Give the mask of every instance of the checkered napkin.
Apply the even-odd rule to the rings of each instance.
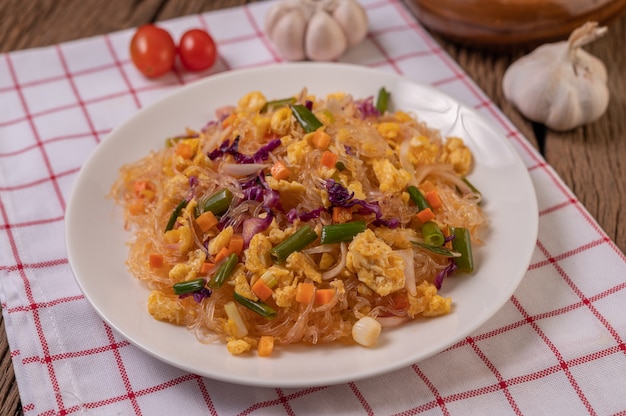
[[[0,294],[7,333],[24,410],[27,415],[52,414],[126,415],[213,414],[227,415],[384,414],[490,414],[605,415],[626,412],[626,257],[607,237],[564,183],[502,114],[412,17],[403,4],[396,0],[363,0],[370,19],[370,33],[365,42],[342,57],[341,61],[385,69],[437,87],[473,107],[503,129],[525,163],[538,196],[540,230],[534,255],[521,285],[504,307],[475,333],[433,357],[393,373],[339,385],[297,389],[261,388],[232,385],[186,373],[146,355],[110,328],[96,314],[76,285],[66,256],[64,241],[64,211],[81,165],[110,131],[139,110],[200,76],[180,70],[157,80],[143,79],[128,60],[130,30],[43,48],[0,55]],[[272,2],[259,3],[163,22],[177,39],[184,30],[194,26],[208,27],[219,46],[220,59],[211,72],[270,64],[280,60],[262,31],[262,19]]]

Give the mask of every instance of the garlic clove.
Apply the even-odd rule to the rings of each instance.
[[[311,60],[322,61],[330,61],[336,59],[347,49],[348,43],[346,36],[340,26],[329,14],[322,10],[318,10],[313,15],[309,21],[305,36],[305,53]]]
[[[597,120],[607,109],[610,96],[607,85],[607,75],[605,65],[597,58],[580,48],[606,33],[606,28],[598,28],[596,23],[591,22],[575,30],[567,41],[559,42],[543,45],[513,63],[505,73],[502,84],[505,97],[525,116],[530,120],[542,123],[554,130],[565,131]]]
[[[303,40],[307,27],[307,20],[302,10],[298,8],[288,9],[277,9],[273,12],[268,14],[266,21],[266,31],[271,39],[280,55],[285,59],[291,61],[305,60],[306,56]]]
[[[339,0],[337,6],[333,12],[333,17],[342,28],[347,38],[348,44],[349,46],[353,46],[361,42],[365,37],[368,31],[368,20],[367,15],[363,7],[354,0]]]

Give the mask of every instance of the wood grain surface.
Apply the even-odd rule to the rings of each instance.
[[[501,82],[505,69],[516,59],[528,51],[519,47],[488,49],[456,44],[434,33],[435,38],[541,153],[606,232],[622,251],[626,250],[626,14],[610,23],[608,35],[588,46],[586,50],[604,61],[607,67],[611,100],[606,114],[597,122],[568,132],[557,133],[532,124],[517,112],[503,96]],[[164,0],[143,0],[139,1],[117,0],[100,1],[92,0],[0,0],[0,52],[52,45],[58,43],[134,27],[144,23],[165,20],[180,16],[250,3],[255,0],[190,0],[186,1]],[[18,415],[22,413],[2,317],[0,315],[0,415]]]

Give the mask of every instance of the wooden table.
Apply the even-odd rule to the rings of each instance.
[[[622,251],[626,251],[626,155],[626,48],[623,43],[626,38],[626,14],[611,22],[607,36],[585,49],[599,58],[607,65],[611,95],[610,105],[605,115],[596,123],[563,133],[548,131],[525,120],[504,98],[501,86],[502,75],[512,61],[527,51],[517,47],[497,52],[457,45],[434,35],[444,48],[477,83],[542,154]],[[147,0],[140,2],[130,2],[126,0],[112,0],[105,2],[74,0],[36,0],[24,2],[20,0],[0,0],[0,52],[51,45],[79,38],[92,36],[137,26],[144,23],[169,19],[180,16],[248,3],[252,0],[215,0],[211,1],[193,0],[182,2],[171,0]],[[0,315],[0,415],[21,414],[20,399],[14,375],[2,317]]]

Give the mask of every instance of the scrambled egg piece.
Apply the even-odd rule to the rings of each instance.
[[[169,278],[176,282],[185,281],[196,279],[204,261],[206,260],[206,255],[202,250],[198,249],[188,253],[189,262],[175,264],[170,270],[168,274]]]
[[[170,230],[165,233],[164,238],[165,242],[169,244],[178,244],[178,251],[181,255],[188,252],[194,245],[194,241],[192,232],[188,223],[187,223],[182,226],[175,229]]]
[[[237,105],[237,111],[248,112],[256,112],[260,111],[267,102],[266,98],[261,92],[257,91],[253,91],[243,96],[238,102]]]
[[[177,295],[169,295],[159,290],[152,290],[148,297],[148,311],[156,320],[168,322],[178,325],[183,325],[184,323],[186,313],[185,308],[178,299]]]
[[[424,136],[417,136],[410,139],[409,154],[409,159],[414,165],[427,164],[436,164],[439,153],[439,147],[436,143],[432,143],[428,137]]]
[[[395,249],[402,249],[413,248],[411,241],[416,239],[417,235],[416,231],[412,228],[398,229],[392,229],[384,227],[377,227],[375,231],[376,236],[382,240],[391,247]]]
[[[322,274],[317,270],[316,266],[312,260],[306,255],[301,252],[297,251],[292,253],[287,257],[285,266],[296,275],[308,278],[317,283],[322,283]]]
[[[275,288],[272,296],[276,303],[280,307],[290,307],[295,297],[297,285],[298,285],[299,281],[298,279],[293,279],[292,283],[286,286]]]
[[[258,298],[252,290],[249,282],[246,276],[245,269],[242,264],[237,264],[232,277],[235,286],[234,290],[240,295],[257,302]]]
[[[392,140],[397,138],[399,134],[400,130],[400,126],[398,123],[390,122],[382,122],[377,125],[376,128],[379,134],[383,137],[388,140]]]
[[[295,181],[277,180],[271,176],[267,176],[266,180],[269,187],[274,190],[279,191],[281,204],[287,210],[297,206],[298,202],[304,198],[306,191],[306,187],[300,183]]]
[[[431,283],[424,281],[417,286],[417,296],[408,295],[409,304],[408,315],[412,318],[421,313],[424,316],[429,317],[443,315],[449,313],[451,309],[451,298],[445,298],[437,294],[437,288]]]
[[[363,186],[361,182],[355,181],[350,183],[347,186],[348,191],[352,193],[353,192],[355,193],[354,194],[353,198],[365,200],[366,199],[366,195],[364,191],[363,190]]]
[[[395,291],[401,290],[405,286],[404,261],[402,257],[394,252],[390,246],[380,239],[377,238],[373,231],[369,229],[357,235],[349,245],[346,262],[347,269],[357,275],[359,281],[363,282],[371,289],[380,295],[384,296]]]
[[[287,134],[291,129],[291,122],[292,112],[289,107],[283,107],[275,112],[272,116],[270,122],[270,128],[273,133],[283,136]]]
[[[221,232],[212,239],[210,241],[208,245],[208,251],[210,255],[214,255],[218,253],[222,248],[227,246],[232,237],[234,233],[234,230],[232,226],[227,226],[229,227],[224,228]]]
[[[272,265],[271,250],[273,246],[269,240],[265,235],[258,233],[253,236],[245,253],[245,267],[250,271],[254,273],[260,273],[265,271],[268,267]]]
[[[240,355],[247,352],[251,350],[252,344],[245,339],[238,339],[232,338],[227,341],[227,348],[230,353],[234,355]]]
[[[472,153],[465,145],[462,139],[455,137],[449,137],[442,150],[442,153],[440,158],[441,162],[451,164],[457,173],[464,175],[468,173],[471,167],[472,161]]]
[[[404,169],[395,167],[389,159],[374,159],[372,167],[380,185],[380,190],[383,192],[401,192],[404,190],[411,179],[411,174]]]
[[[313,149],[307,140],[292,141],[287,147],[287,154],[286,158],[290,164],[295,165],[299,165],[303,164],[306,155],[312,151]]]

